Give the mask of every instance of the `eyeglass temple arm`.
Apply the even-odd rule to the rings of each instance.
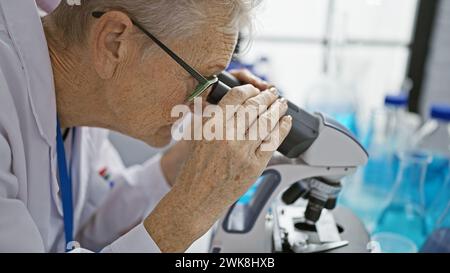
[[[200,83],[204,84],[205,83],[209,81],[193,68],[190,66],[170,49],[155,37],[138,23],[131,19],[131,20],[136,27],[137,27],[149,37],[162,49],[172,58],[180,65],[192,76]],[[99,18],[106,13],[104,12],[97,12],[92,12],[92,16],[98,19]]]

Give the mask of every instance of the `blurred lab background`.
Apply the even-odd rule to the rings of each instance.
[[[252,40],[248,41],[248,33],[242,33],[239,47],[230,68],[244,67],[275,84],[288,99],[312,112],[320,111],[335,118],[347,126],[364,145],[370,155],[369,163],[355,174],[345,180],[339,203],[352,209],[364,223],[384,252],[450,252],[450,72],[450,0],[265,0],[258,10]],[[142,162],[159,151],[127,137],[113,133],[111,139],[121,154],[127,166]]]

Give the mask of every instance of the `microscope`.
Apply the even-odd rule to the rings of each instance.
[[[213,232],[210,251],[215,253],[252,252],[256,253],[287,252],[307,253],[316,252],[366,252],[369,235],[361,221],[348,209],[341,207],[336,208],[338,195],[341,190],[341,179],[354,173],[358,167],[367,163],[368,155],[364,148],[347,129],[334,120],[320,113],[312,114],[289,102],[287,114],[292,116],[293,122],[291,131],[266,169],[247,194],[233,205],[218,222]],[[241,84],[231,75],[223,72],[208,97],[209,102],[215,104],[233,87]]]

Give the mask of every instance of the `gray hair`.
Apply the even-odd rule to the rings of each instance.
[[[160,39],[181,38],[187,38],[192,35],[197,31],[201,31],[201,26],[209,23],[206,19],[211,19],[210,13],[214,9],[222,11],[227,18],[230,18],[228,26],[222,31],[236,31],[243,28],[251,28],[252,14],[252,10],[258,5],[261,0],[81,0],[81,5],[71,5],[65,0],[63,0],[57,8],[52,14],[56,26],[61,32],[66,43],[75,43],[84,41],[87,27],[92,18],[90,14],[94,11],[121,10],[141,24],[149,31]]]

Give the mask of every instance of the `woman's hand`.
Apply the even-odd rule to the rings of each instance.
[[[282,142],[289,132],[292,124],[292,117],[284,116],[287,110],[287,101],[279,99],[275,89],[271,88],[262,92],[252,84],[232,88],[218,104],[224,111],[227,106],[235,106],[236,112],[232,113],[227,112],[223,122],[224,129],[234,126],[236,134],[243,133],[232,140],[208,140],[192,141],[189,154],[180,168],[173,190],[168,193],[144,222],[146,229],[163,252],[179,252],[184,250],[212,226],[228,207],[234,203],[256,180],[260,176],[274,152]],[[257,108],[261,105],[267,106],[266,110],[252,120],[246,120],[246,117],[235,113]],[[248,134],[256,129],[260,130],[254,139],[249,139]],[[269,87],[264,82],[254,83],[260,87]],[[236,72],[235,75],[242,79],[243,72]],[[268,150],[263,144],[273,143]],[[259,124],[267,124],[262,131]],[[237,130],[238,127],[245,130]]]
[[[174,186],[177,177],[181,168],[188,157],[192,151],[192,141],[186,140],[181,140],[175,144],[164,153],[162,157],[160,162],[162,170],[166,180],[170,186]],[[245,69],[235,70],[229,72],[242,83],[251,84],[257,88],[261,91],[266,90],[273,86],[257,77],[249,71]]]

